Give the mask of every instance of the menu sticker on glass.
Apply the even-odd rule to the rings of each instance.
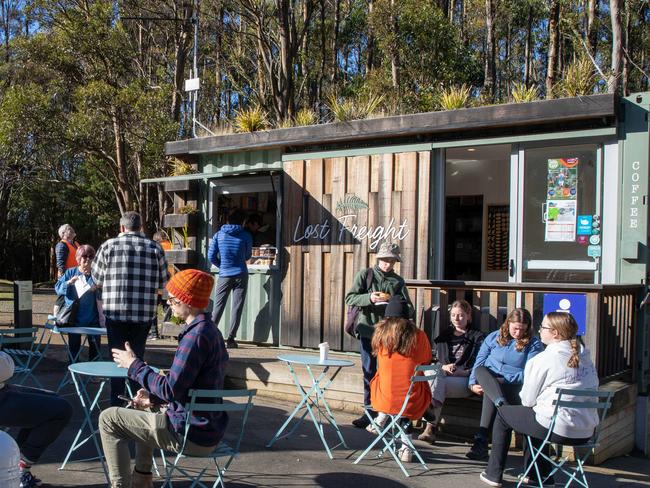
[[[559,159],[549,159],[547,163],[547,188],[545,242],[572,242],[576,241],[577,223],[577,208],[578,158],[561,158]]]

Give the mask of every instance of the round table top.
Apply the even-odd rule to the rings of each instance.
[[[353,362],[348,360],[334,359],[330,358],[324,361],[320,361],[320,357],[316,355],[292,354],[283,354],[278,356],[278,359],[286,362],[307,365],[325,366],[334,367],[345,367],[354,366]]]
[[[83,327],[58,327],[56,330],[61,333],[72,334],[82,334],[95,336],[102,335],[107,335],[107,328]]]
[[[127,376],[128,369],[118,367],[114,361],[93,361],[89,362],[80,362],[69,365],[68,368],[71,372],[87,376],[117,378],[126,378]]]

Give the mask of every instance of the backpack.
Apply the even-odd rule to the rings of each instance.
[[[361,307],[355,305],[351,305],[347,307],[346,319],[344,329],[346,333],[356,338],[356,327],[358,318],[361,311]],[[366,291],[370,291],[372,283],[373,277],[373,272],[372,268],[368,268],[366,275]]]

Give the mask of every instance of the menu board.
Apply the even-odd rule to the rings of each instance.
[[[576,236],[578,169],[579,158],[561,158],[559,159],[548,159],[547,164],[547,184],[545,220],[545,242],[575,242]]]

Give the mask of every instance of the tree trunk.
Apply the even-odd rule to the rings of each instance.
[[[586,40],[587,40],[587,46],[589,53],[593,56],[595,56],[597,47],[598,36],[598,32],[597,25],[599,1],[597,0],[588,0],[588,12]]]
[[[630,45],[631,27],[631,14],[629,4],[629,2],[625,2],[625,25],[623,42],[624,48],[622,55],[622,60],[623,64],[622,71],[622,95],[628,95],[629,91],[628,87],[629,83],[630,58],[632,49]]]
[[[374,66],[374,54],[375,40],[374,36],[369,27],[368,26],[367,39],[367,53],[366,70],[366,74],[370,73]],[[373,10],[373,0],[368,0],[368,19],[372,18]]]
[[[623,32],[621,19],[620,0],[610,0],[610,11],[612,35],[612,45],[611,70],[608,82],[608,93],[619,93],[621,85],[623,49]]]
[[[533,11],[532,7],[529,7],[527,21],[525,51],[525,64],[524,71],[525,75],[524,82],[527,88],[530,86],[532,79],[532,64],[533,48],[532,44],[533,34],[532,32],[533,28]]]
[[[485,0],[486,14],[486,45],[485,58],[484,81],[484,91],[490,100],[494,100],[495,90],[496,68],[496,54],[495,31],[494,25],[495,17],[495,4],[494,0]]]
[[[559,34],[560,8],[560,0],[552,0],[549,21],[549,40],[547,60],[546,87],[546,98],[549,99],[553,97],[553,88],[556,82],[558,62]]]
[[[179,24],[179,28],[174,38],[174,88],[171,107],[172,119],[177,122],[180,121],[180,109],[182,101],[183,85],[185,73],[185,68],[187,60],[189,36],[188,31],[192,14],[192,9],[190,5],[185,5],[181,12],[182,20]],[[175,2],[175,8],[178,9],[178,2]],[[199,76],[196,72],[193,76]]]
[[[331,81],[334,82],[338,79],[338,62],[339,40],[339,36],[341,16],[341,0],[334,0],[334,24],[332,36],[331,56],[332,70],[331,77]]]
[[[398,47],[399,43],[398,8],[396,0],[391,0],[391,23],[393,31],[394,39],[393,43],[391,43],[390,55],[391,59],[391,64],[392,84],[393,88],[398,89],[400,81],[400,68],[399,51]]]

